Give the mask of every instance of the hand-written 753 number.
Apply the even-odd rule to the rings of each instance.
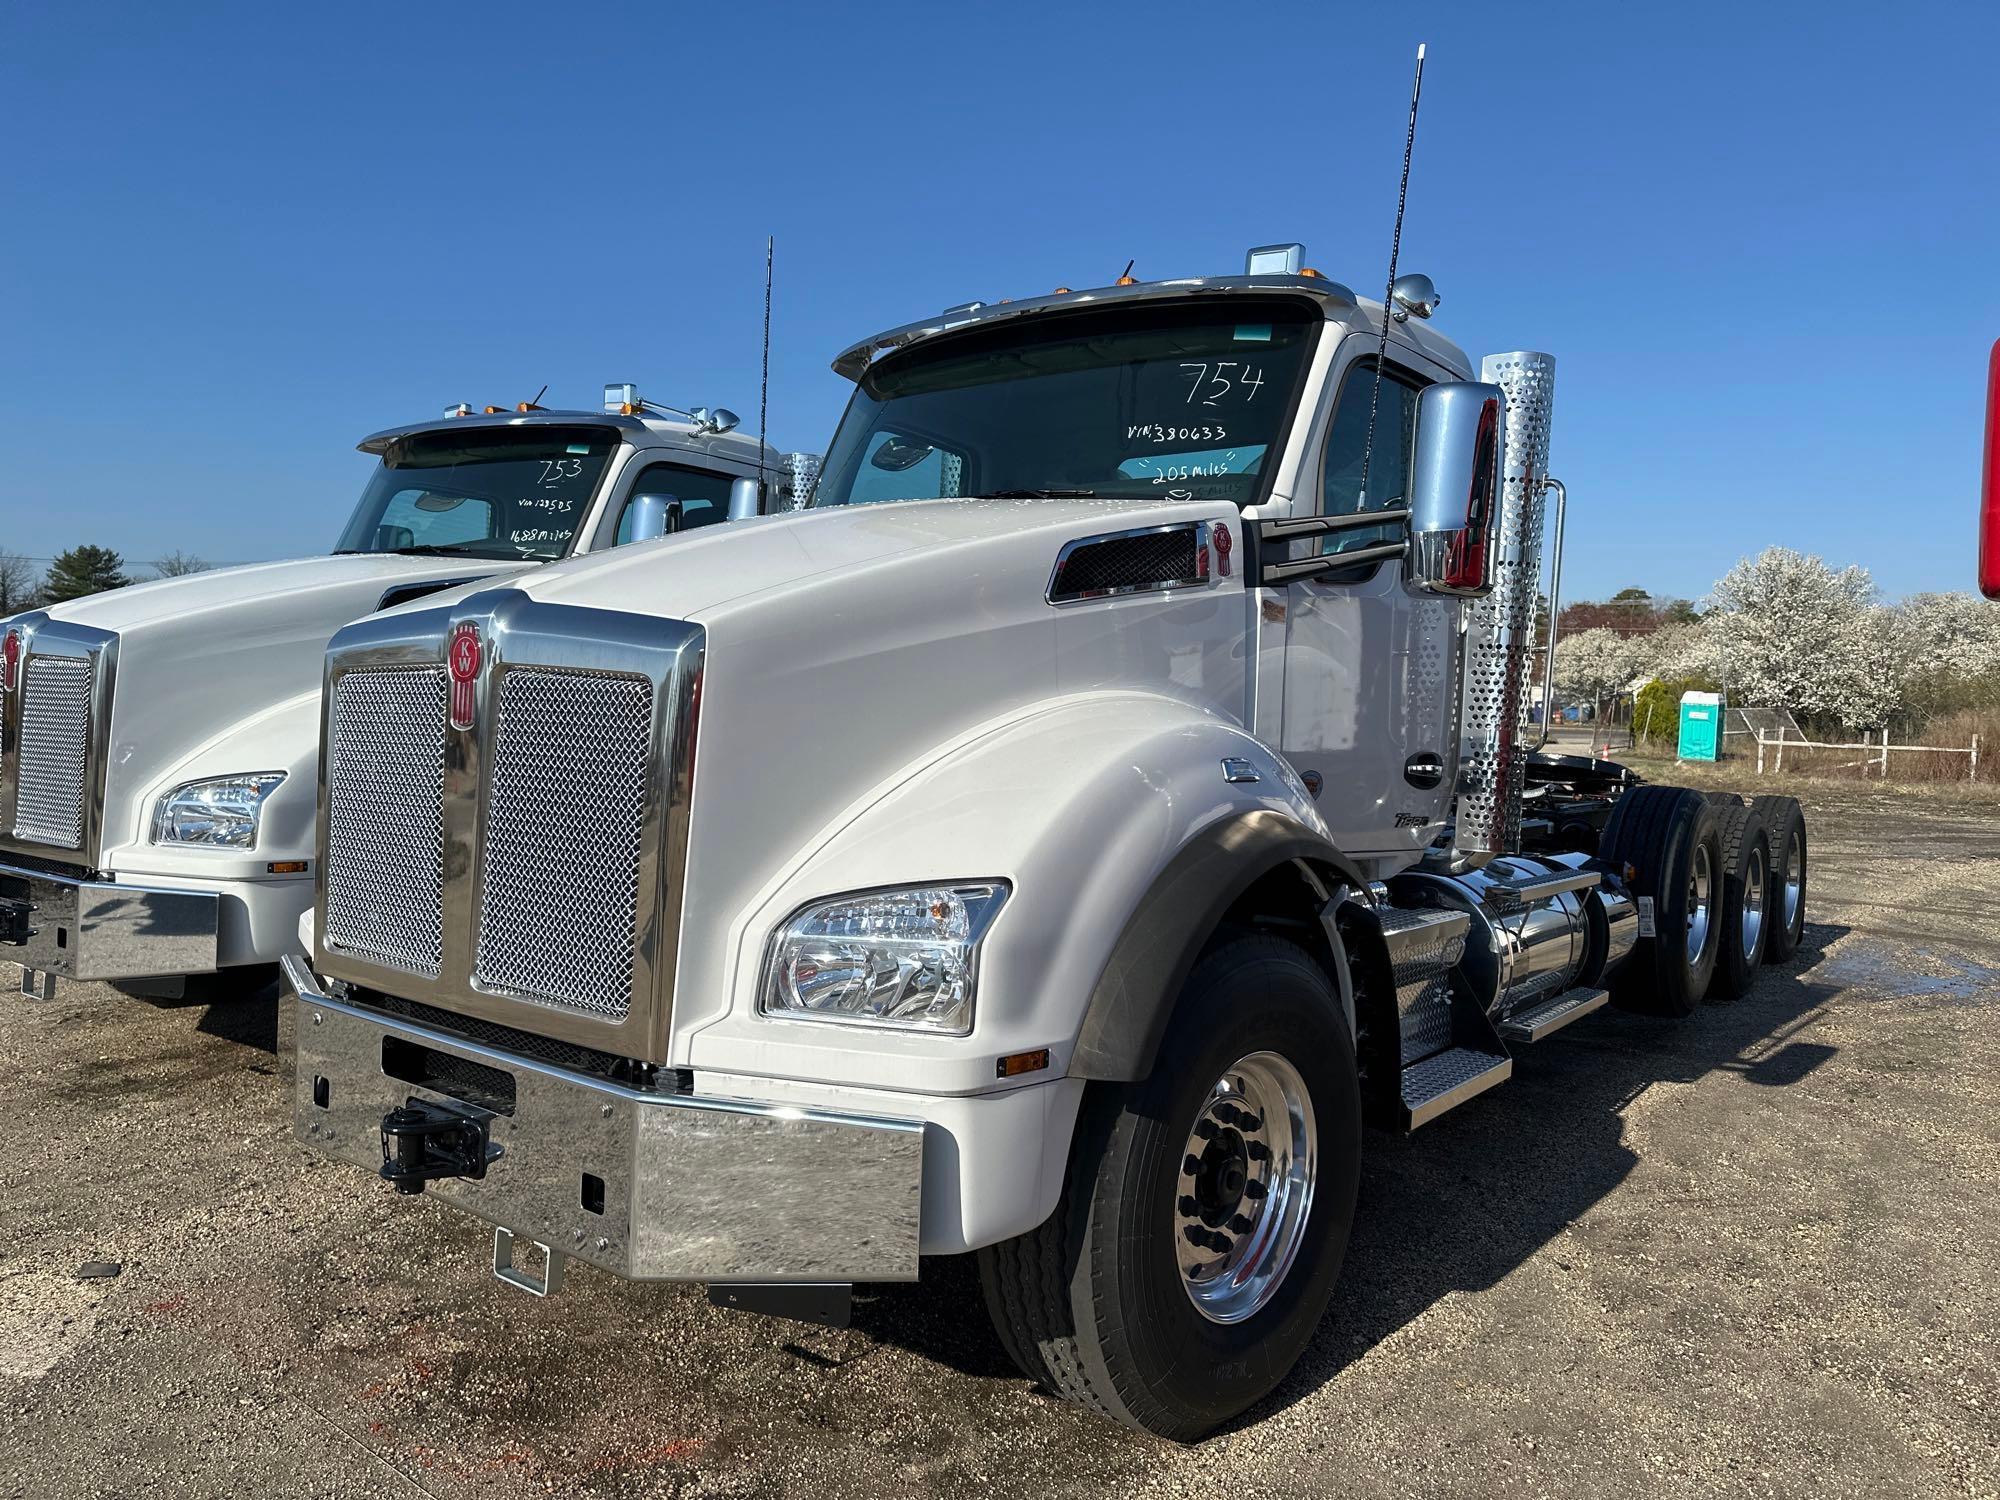
[[[1179,370],[1192,373],[1191,384],[1185,404],[1215,407],[1230,399],[1246,404],[1255,400],[1265,379],[1261,366],[1235,361],[1214,362],[1180,362]]]

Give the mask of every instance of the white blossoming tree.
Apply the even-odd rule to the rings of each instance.
[[[1873,580],[1860,566],[1836,571],[1820,558],[1773,546],[1755,558],[1741,560],[1714,586],[1713,608],[1702,623],[1736,703],[1781,708],[1863,730],[1881,725],[1900,704],[1904,678],[1901,622],[1895,612],[1876,604]]]

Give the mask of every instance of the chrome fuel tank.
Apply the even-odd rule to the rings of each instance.
[[[1599,888],[1596,873],[1579,870],[1586,857],[1548,859],[1512,854],[1499,857],[1479,869],[1455,876],[1420,870],[1406,872],[1390,882],[1392,897],[1400,905],[1460,909],[1471,916],[1458,973],[1475,1002],[1497,1020],[1581,984],[1594,984],[1629,953],[1637,936],[1633,903],[1621,889]]]

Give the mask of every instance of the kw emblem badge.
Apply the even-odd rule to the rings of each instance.
[[[482,663],[483,653],[477,626],[469,622],[461,622],[452,631],[446,658],[451,681],[449,717],[450,727],[456,730],[470,729],[474,717],[476,685]]]

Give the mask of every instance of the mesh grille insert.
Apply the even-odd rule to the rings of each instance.
[[[30,656],[23,672],[14,838],[73,850],[82,848],[90,710],[94,668],[88,659],[58,656]]]
[[[1084,543],[1062,560],[1050,590],[1051,600],[1073,599],[1112,591],[1197,581],[1197,528],[1188,524],[1170,530]]]
[[[483,986],[548,1006],[617,1021],[628,1016],[632,1003],[640,859],[653,724],[654,687],[644,679],[516,667],[500,681],[483,846],[484,865],[475,976]]]
[[[436,978],[442,958],[443,776],[447,683],[443,669],[349,671],[336,684],[329,724],[325,939],[333,947],[402,972]]]

